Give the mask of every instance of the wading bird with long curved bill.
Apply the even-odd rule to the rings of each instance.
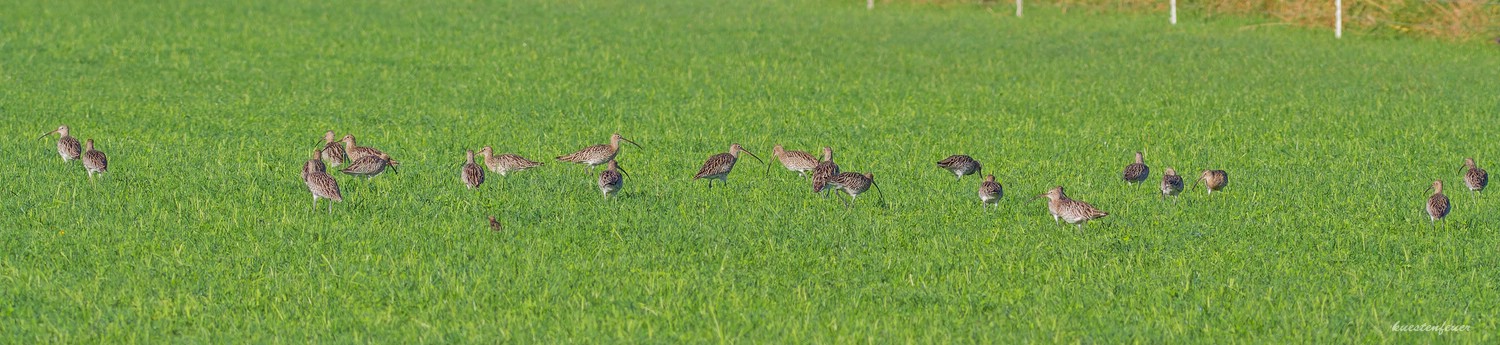
[[[730,146],[729,152],[717,154],[708,158],[698,172],[693,178],[694,180],[703,179],[709,180],[709,188],[712,188],[712,180],[717,179],[721,181],[721,185],[727,184],[727,178],[736,163],[741,152],[749,154],[757,160],[763,163],[765,162],[751,152],[746,150],[740,144],[734,143]]]

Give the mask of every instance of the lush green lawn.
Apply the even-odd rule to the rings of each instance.
[[[1271,27],[1241,31],[1247,20],[1185,18],[1176,28],[1159,18],[1028,9],[1025,20],[1009,17],[1010,8],[883,6],[870,13],[861,2],[756,1],[230,2],[8,1],[0,9],[0,130],[12,136],[0,145],[0,342],[492,342],[985,342],[1177,343],[1185,341],[1301,343],[1500,342],[1499,195],[1472,196],[1458,185],[1463,156],[1500,169],[1499,57],[1493,47],[1353,35],[1336,42],[1326,30]],[[846,171],[874,172],[886,199],[866,194],[853,209],[813,195],[796,174],[748,160],[722,189],[689,179],[702,161],[734,141],[769,160],[774,143],[805,151],[832,145]],[[465,191],[457,177],[464,150],[487,145],[542,161],[603,140],[617,131],[645,146],[625,148],[619,159],[629,172],[622,198],[605,201],[579,166],[554,163]],[[328,129],[351,134],[403,161],[402,171],[366,181],[336,174],[347,202],[316,212],[298,176],[301,163]],[[41,134],[65,123],[111,156],[111,173],[91,185],[78,163],[64,164]],[[1007,192],[999,211],[980,211],[974,176],[956,182],[932,163],[955,152],[972,155],[1001,177]],[[1026,200],[1056,184],[1112,214],[1081,232],[1054,224],[1043,204]],[[1157,200],[1154,184],[1167,166],[1191,177],[1206,167],[1228,170],[1232,183],[1223,194],[1191,190],[1176,203]],[[1431,228],[1420,206],[1433,179],[1444,179],[1456,207],[1445,227]],[[1151,186],[1126,188],[1118,174],[1138,149],[1152,166]],[[1446,334],[1393,332],[1392,324],[1467,325],[1472,331]],[[484,221],[496,214],[508,229],[495,234]]]

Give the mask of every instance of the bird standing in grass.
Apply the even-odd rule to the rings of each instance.
[[[953,155],[937,162],[937,166],[950,171],[956,175],[956,180],[960,179],[964,176],[981,172],[982,168],[981,164],[968,155]]]
[[[978,191],[978,195],[981,200],[982,209],[990,205],[995,205],[998,209],[998,203],[1003,194],[1003,186],[997,182],[994,175],[987,175],[984,180],[980,185]]]
[[[478,188],[485,181],[485,170],[475,163],[474,155],[473,151],[466,151],[466,163],[462,165],[460,176],[463,183],[470,189]]]
[[[1196,186],[1199,181],[1202,181],[1205,185],[1210,195],[1214,191],[1222,190],[1227,185],[1228,181],[1227,172],[1220,170],[1204,170],[1194,184]]]
[[[785,150],[783,146],[778,144],[773,147],[773,154],[778,161],[788,170],[798,172],[800,177],[805,177],[806,173],[815,169],[819,161],[809,153],[800,151],[791,151]]]
[[[851,197],[845,203],[846,207],[852,207],[852,203],[858,198],[856,197],[876,185],[873,179],[873,173],[860,174],[851,172],[845,172],[832,179],[829,183],[833,187],[843,191]],[[877,191],[879,186],[876,186]]]
[[[1478,193],[1485,189],[1487,185],[1488,177],[1487,172],[1477,166],[1473,158],[1466,158],[1464,164],[1467,169],[1465,170],[1464,180],[1466,187],[1473,192]]]
[[[600,173],[597,183],[601,192],[606,199],[618,192],[623,187],[624,171],[619,167],[618,162],[613,160],[608,163],[607,169]]]
[[[780,164],[791,171],[796,171],[797,177],[807,177],[807,172],[817,168],[817,157],[813,157],[813,155],[804,151],[788,151],[780,145],[771,148],[771,153]]]
[[[334,131],[330,130],[325,133],[324,140],[324,146],[320,151],[320,155],[322,160],[326,161],[328,165],[335,167],[344,164],[346,156],[345,149],[337,139]]]
[[[823,158],[815,167],[812,174],[812,187],[814,193],[823,192],[825,198],[827,197],[826,188],[829,181],[840,174],[840,168],[833,160],[833,152],[831,147],[822,147]]]
[[[386,164],[394,166],[400,164],[389,157],[390,156],[380,150],[370,147],[361,146],[357,145],[355,137],[351,134],[346,134],[341,140],[345,146],[344,151],[350,161],[351,167],[359,158],[372,157],[377,157],[382,159]]]
[[[70,135],[68,126],[62,125],[55,130],[43,135],[39,139],[44,138],[54,133],[60,134],[57,144],[57,150],[59,154],[65,162],[73,160],[79,159],[82,153],[81,145],[78,140]]]
[[[331,213],[333,202],[341,202],[342,198],[339,186],[335,180],[323,170],[325,167],[323,162],[319,158],[320,153],[315,151],[313,159],[308,161],[304,166],[302,174],[302,178],[313,196],[314,202],[312,206],[315,210],[317,202],[320,198],[330,200],[329,205],[329,213]]]
[[[1448,198],[1443,193],[1443,186],[1441,180],[1437,180],[1432,183],[1429,189],[1432,193],[1427,200],[1426,205],[1426,210],[1432,222],[1434,223],[1445,218],[1451,210],[1451,205]],[[1443,225],[1446,226],[1446,221]]]
[[[503,225],[499,222],[497,220],[493,215],[488,216],[489,226],[492,231],[498,232],[503,230]]]
[[[484,165],[492,171],[504,176],[511,172],[518,172],[543,165],[541,163],[529,160],[521,156],[514,154],[506,154],[494,155],[492,148],[489,146],[484,146],[479,152],[483,159]]]
[[[1173,168],[1166,168],[1161,181],[1160,187],[1163,199],[1167,196],[1177,197],[1183,189],[1184,185],[1184,181]]]
[[[640,145],[616,133],[611,136],[610,143],[607,145],[602,144],[586,147],[576,152],[561,156],[556,157],[556,160],[561,161],[587,165],[590,171],[596,166],[605,164],[613,160],[617,154],[620,147],[620,142],[625,141],[640,148]]]
[[[1122,175],[1124,180],[1131,185],[1135,185],[1143,182],[1149,178],[1149,168],[1144,162],[1143,153],[1139,151],[1135,153],[1135,161],[1125,167]]]
[[[1076,224],[1080,233],[1083,227],[1088,221],[1105,217],[1109,214],[1104,212],[1085,202],[1072,199],[1065,194],[1062,186],[1057,186],[1045,193],[1033,198],[1034,199],[1044,197],[1048,199],[1048,209],[1050,214],[1053,215],[1055,222],[1061,220],[1071,224]]]
[[[91,181],[96,173],[101,174],[107,172],[108,162],[106,155],[102,152],[95,149],[94,140],[88,139],[84,147],[85,151],[81,157],[82,162],[89,176]]]
[[[395,170],[395,165],[391,163],[389,156],[382,152],[375,155],[366,155],[352,161],[341,172],[350,175],[371,178],[380,174],[388,167],[394,171],[399,172]]]
[[[693,179],[709,179],[709,188],[712,188],[712,180],[717,179],[721,181],[721,185],[727,183],[727,176],[732,170],[738,159],[739,153],[743,152],[749,154],[756,159],[764,163],[758,156],[744,149],[738,143],[732,143],[728,153],[720,153],[710,157],[703,165]]]

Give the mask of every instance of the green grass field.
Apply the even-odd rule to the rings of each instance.
[[[1017,20],[1007,7],[881,5],[873,12],[852,1],[397,1],[235,2],[9,1],[0,14],[0,130],[11,135],[0,143],[0,343],[328,342],[977,343],[1063,342],[1068,343],[1492,343],[1500,340],[1499,195],[1472,195],[1459,186],[1462,158],[1500,169],[1499,56],[1491,46],[1356,35],[1335,41],[1328,30],[1272,26],[1243,31],[1251,19],[1186,17],[1174,28],[1162,16],[1067,14],[1039,5]],[[723,189],[690,179],[703,160],[737,142],[768,160],[774,143],[805,151],[832,145],[845,171],[874,172],[885,199],[866,193],[853,209],[813,195],[796,174],[744,160]],[[582,167],[555,163],[465,191],[457,177],[464,151],[487,145],[542,161],[605,140],[617,131],[645,146],[624,148],[618,159],[629,172],[622,198],[604,201]],[[367,181],[336,174],[347,202],[315,211],[298,169],[328,129],[351,134],[403,161],[402,170]],[[56,137],[36,138],[63,123],[110,155],[112,171],[95,183],[55,154]],[[1043,203],[1026,200],[1056,185],[1112,214],[1082,231],[1054,224]],[[957,182],[933,162],[955,153],[973,155],[1007,187],[1000,210],[980,211],[975,176]],[[1223,194],[1190,190],[1176,203],[1159,201],[1154,186],[1167,166],[1191,178],[1207,167],[1228,170],[1232,183]],[[1445,226],[1431,227],[1421,207],[1433,179],[1447,181],[1455,209]],[[1118,175],[1138,149],[1153,169],[1149,187],[1127,188]],[[1468,325],[1469,332],[1394,332],[1397,324]],[[491,233],[487,215],[497,215],[508,229]]]

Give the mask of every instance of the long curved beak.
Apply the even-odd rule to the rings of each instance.
[[[52,131],[47,133],[38,138],[39,139],[45,139],[46,137],[58,132],[58,130],[54,130]]]
[[[1034,196],[1034,197],[1027,200],[1027,202],[1031,202],[1036,200],[1040,198],[1046,194],[1041,194]]]
[[[748,154],[749,154],[756,159],[764,164],[765,164],[765,161],[760,158],[754,154],[754,153],[747,150],[744,150],[743,148],[740,150]]]
[[[622,136],[621,139],[639,148],[643,148],[642,146],[633,141]]]

